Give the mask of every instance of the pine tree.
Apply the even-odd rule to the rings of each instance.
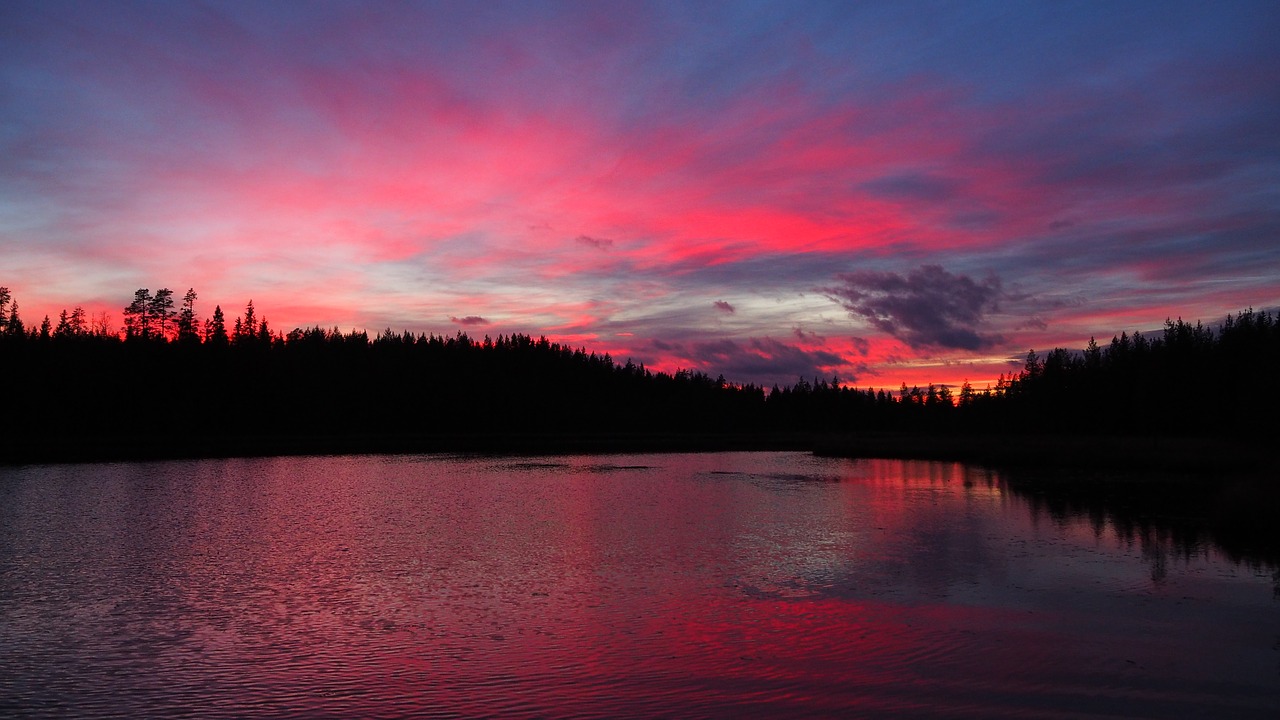
[[[69,326],[72,335],[83,335],[87,330],[86,314],[82,306],[76,306],[71,313],[69,320]]]
[[[177,324],[177,337],[180,342],[199,342],[199,324],[194,313],[194,303],[197,298],[196,292],[191,287],[184,296],[181,312],[178,313]]]
[[[21,337],[25,336],[25,327],[19,316],[18,305],[16,300],[10,301],[10,311],[5,330],[6,334],[13,337]]]
[[[150,300],[149,313],[155,334],[162,339],[167,339],[170,328],[177,313],[174,309],[173,291],[167,288],[163,288],[156,291],[155,296]]]
[[[3,333],[8,324],[8,319],[7,308],[12,298],[9,288],[0,286],[0,334],[4,334]]]
[[[205,326],[204,338],[205,342],[217,346],[226,346],[229,340],[225,323],[224,313],[221,309],[220,305],[216,305],[214,311],[210,320],[206,321]]]
[[[124,308],[126,337],[149,337],[152,329],[151,315],[152,297],[148,288],[141,288],[136,291],[133,302]]]
[[[253,340],[258,330],[258,325],[254,305],[251,298],[247,304],[243,317],[237,319],[235,328],[234,339],[238,342],[244,342]]]

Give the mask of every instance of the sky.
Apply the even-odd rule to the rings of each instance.
[[[1280,307],[1280,2],[459,2],[7,2],[0,4],[0,284],[11,289],[27,325],[76,305],[120,319],[136,288],[196,289],[202,318],[219,305],[233,318],[250,299],[275,330],[314,326],[480,336],[525,332],[667,371],[690,369],[765,386],[819,376],[866,388],[969,381],[979,388],[1021,365],[1029,349],[1077,348],[1124,331],[1158,329],[1168,317],[1217,323],[1229,312]]]

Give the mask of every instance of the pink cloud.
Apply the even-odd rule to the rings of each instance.
[[[31,53],[10,55],[15,74],[28,62],[53,83],[2,112],[21,121],[0,186],[13,218],[0,228],[0,247],[29,320],[81,301],[122,308],[135,287],[197,288],[203,309],[241,307],[250,296],[278,329],[313,325],[443,331],[481,307],[490,332],[548,333],[666,368],[714,369],[714,353],[694,353],[692,336],[726,341],[725,362],[844,358],[822,367],[888,384],[999,374],[997,348],[966,354],[911,349],[813,295],[845,272],[905,273],[925,263],[977,278],[989,271],[1026,297],[985,315],[1010,356],[1181,314],[1211,320],[1248,304],[1277,303],[1272,207],[1258,201],[1274,172],[1269,115],[1252,112],[1275,95],[1240,58],[1166,59],[1169,75],[1110,76],[1006,88],[1021,68],[1005,64],[994,85],[945,65],[907,61],[880,78],[874,56],[847,63],[841,53],[770,31],[775,55],[761,66],[749,54],[712,57],[702,45],[675,52],[662,38],[680,23],[639,6],[569,18],[530,7],[527,17],[478,19],[467,12],[431,23],[387,9],[342,16],[197,11],[121,22],[85,9],[85,17],[32,17]],[[1047,300],[1069,295],[1083,299],[1079,306]]]

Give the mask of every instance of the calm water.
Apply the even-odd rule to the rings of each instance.
[[[671,716],[1280,717],[1280,610],[1274,566],[1229,560],[1213,547],[1116,532],[1106,517],[1053,517],[1012,492],[993,473],[951,463],[824,460],[793,452],[518,459],[423,457],[302,458],[0,468],[0,716],[421,717]]]

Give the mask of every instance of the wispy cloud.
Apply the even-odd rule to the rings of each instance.
[[[610,249],[614,244],[613,240],[606,238],[587,236],[589,235],[580,235],[574,239],[577,243],[603,250]]]
[[[850,366],[846,359],[830,351],[804,348],[766,337],[748,339],[742,342],[728,339],[693,343],[691,356],[697,360],[701,367],[713,370],[740,381],[766,384],[781,380],[789,383],[801,378],[828,377]],[[847,372],[843,382],[857,379]]]

